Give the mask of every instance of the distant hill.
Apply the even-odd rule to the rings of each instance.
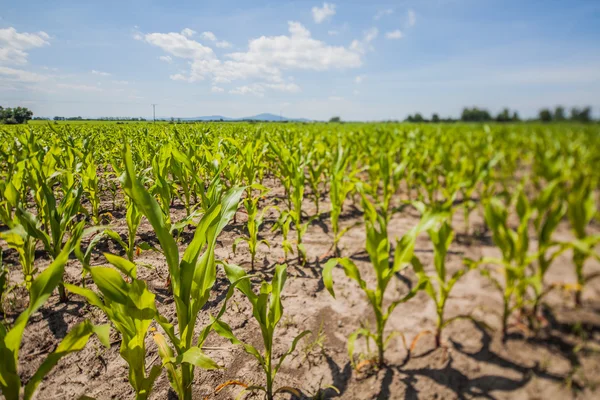
[[[257,115],[240,118],[232,118],[218,115],[206,116],[187,118],[181,118],[182,121],[221,121],[219,120],[228,121],[259,121],[272,122],[283,121],[306,122],[310,122],[310,120],[305,118],[289,118],[287,117],[269,113],[262,113]]]

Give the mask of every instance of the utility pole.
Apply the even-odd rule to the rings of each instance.
[[[153,121],[155,124],[156,120],[155,107],[158,104],[152,104],[153,110]]]

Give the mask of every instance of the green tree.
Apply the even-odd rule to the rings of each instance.
[[[543,122],[551,122],[553,118],[552,112],[548,109],[541,109],[539,113],[539,120]]]
[[[431,121],[435,123],[441,122],[440,121],[440,119],[437,113],[434,113],[432,116],[432,117]]]
[[[556,121],[565,121],[566,119],[564,107],[560,106],[557,106],[555,109],[553,118],[555,122]]]
[[[332,123],[337,123],[341,122],[341,118],[339,116],[335,116],[331,118],[330,118],[329,122]]]
[[[21,107],[16,107],[13,111],[13,117],[16,121],[17,123],[21,124],[25,124],[28,122],[27,121],[31,120],[33,116],[33,112],[28,109],[29,108]]]
[[[498,114],[497,118],[496,116],[496,121],[501,122],[507,122],[511,121],[511,119],[510,112],[508,108],[504,108],[502,112]]]

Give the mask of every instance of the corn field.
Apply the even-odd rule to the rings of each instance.
[[[0,355],[0,388],[5,399],[177,399],[292,398],[304,399],[497,398],[597,398],[600,394],[600,333],[600,220],[598,187],[600,183],[600,127],[592,125],[548,124],[481,125],[228,123],[174,124],[127,124],[38,125],[0,130]]]

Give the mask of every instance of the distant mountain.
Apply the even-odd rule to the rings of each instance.
[[[256,115],[247,117],[239,118],[231,118],[218,115],[207,116],[188,118],[181,118],[181,120],[186,121],[249,121],[256,121],[273,122],[282,121],[305,122],[310,122],[310,119],[300,118],[289,118],[287,117],[269,113],[263,113]]]

